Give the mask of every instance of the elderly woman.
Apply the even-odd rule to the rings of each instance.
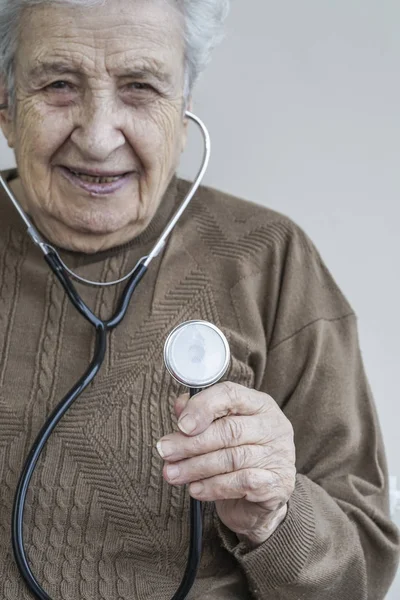
[[[165,600],[174,594],[183,573],[189,541],[188,496],[204,501],[204,547],[198,576],[189,599],[376,600],[383,599],[396,569],[399,537],[388,516],[386,465],[379,426],[360,357],[355,316],[307,237],[287,217],[202,187],[140,286],[124,322],[112,335],[103,370],[60,422],[44,451],[31,481],[26,506],[24,536],[30,568],[50,599]],[[42,235],[57,248],[68,265],[84,277],[103,281],[117,279],[150,250],[189,187],[174,176],[187,136],[187,110],[195,81],[220,35],[228,0],[0,0],[1,127],[16,156],[17,170],[4,174],[14,195]],[[10,534],[13,497],[25,458],[44,421],[91,359],[95,333],[75,310],[25,232],[23,223],[4,192],[0,199],[0,599],[32,598],[14,562]],[[188,319],[205,319],[218,325],[229,339],[233,357],[225,381],[191,398],[165,371],[162,358],[163,342],[173,327]],[[87,304],[105,320],[112,314],[122,290],[113,288],[80,288]]]

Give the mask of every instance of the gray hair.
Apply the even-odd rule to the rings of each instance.
[[[209,62],[213,48],[222,40],[224,23],[230,9],[230,0],[167,0],[177,6],[184,18],[185,63],[185,83],[184,94],[185,100],[189,97],[198,78]],[[88,7],[104,3],[106,0],[0,0],[0,77],[6,82],[8,94],[9,104],[13,103],[15,90],[14,73],[14,60],[17,48],[18,28],[19,17],[23,9],[34,5],[55,3],[60,4],[67,4]]]

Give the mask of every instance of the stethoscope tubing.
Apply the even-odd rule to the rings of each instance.
[[[14,500],[12,519],[12,544],[15,560],[20,572],[28,587],[35,597],[41,600],[51,600],[51,598],[40,585],[33,574],[28,561],[24,545],[23,526],[26,498],[32,476],[41,454],[48,440],[59,422],[76,400],[94,379],[101,367],[106,351],[106,339],[107,333],[104,327],[98,327],[96,331],[96,347],[91,363],[83,375],[53,411],[38,434],[27,458],[20,476]]]
[[[96,341],[93,356],[88,368],[52,412],[38,434],[25,461],[18,483],[14,499],[12,515],[12,544],[15,560],[21,575],[32,594],[40,600],[52,600],[36,579],[30,567],[24,545],[24,515],[27,495],[30,483],[40,456],[48,440],[62,418],[94,379],[100,370],[106,354],[108,333],[114,329],[121,323],[127,312],[134,292],[147,270],[150,263],[162,251],[168,237],[196,192],[206,171],[210,156],[210,139],[207,129],[201,120],[190,112],[185,114],[200,127],[204,137],[205,149],[201,168],[191,188],[178,210],[169,223],[149,255],[142,258],[131,273],[116,282],[101,283],[88,281],[74,274],[63,262],[56,249],[44,241],[14,196],[0,173],[0,182],[26,226],[28,234],[36,246],[40,248],[48,265],[57,278],[75,309],[96,329]],[[202,506],[200,501],[190,498],[190,542],[187,563],[181,584],[171,600],[184,600],[194,583],[201,559],[202,535]],[[102,321],[92,312],[77,292],[71,278],[89,285],[113,285],[127,281],[123,290],[115,313],[108,321]],[[191,389],[191,395],[197,393],[200,389]]]
[[[130,301],[134,292],[147,270],[143,264],[138,265],[136,272],[132,275],[123,292],[117,310],[112,318],[108,321],[101,321],[87,306],[77,292],[68,275],[65,271],[56,254],[46,255],[46,260],[60,282],[70,300],[76,309],[96,329],[96,340],[94,353],[89,367],[49,416],[36,438],[29,453],[20,476],[14,500],[12,516],[12,544],[15,560],[22,577],[33,595],[40,600],[52,600],[36,579],[30,567],[24,545],[24,515],[27,495],[30,482],[41,454],[46,444],[57,425],[73,404],[87,388],[99,372],[104,361],[107,347],[107,334],[122,321],[130,305]],[[172,600],[184,600],[192,587],[199,567],[202,548],[202,506],[200,501],[190,498],[190,540],[189,551],[186,568],[180,585]],[[191,396],[200,391],[199,389],[190,389]]]
[[[171,600],[182,600],[186,598],[194,583],[200,563],[202,550],[202,532],[203,528],[202,515],[202,502],[190,497],[190,536],[188,560],[181,584]],[[201,388],[190,388],[190,397],[200,392]]]

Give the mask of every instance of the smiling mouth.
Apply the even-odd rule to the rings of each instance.
[[[135,175],[135,171],[122,172],[102,172],[90,171],[75,169],[65,166],[60,165],[58,168],[63,177],[72,185],[88,193],[92,196],[104,196],[111,195],[121,190],[132,182]]]
[[[117,181],[126,176],[128,173],[112,176],[94,176],[84,173],[72,170],[73,169],[68,169],[74,176],[79,177],[83,181],[90,183],[101,184],[108,183],[112,183]]]

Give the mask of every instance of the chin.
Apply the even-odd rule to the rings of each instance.
[[[89,211],[83,211],[77,214],[72,215],[68,218],[60,220],[66,227],[71,229],[79,234],[97,236],[118,234],[118,231],[122,233],[130,230],[134,232],[142,229],[145,224],[144,220],[139,220],[136,215],[121,213],[117,211],[100,211],[93,210]]]
[[[78,223],[77,223],[72,227],[73,233],[74,231],[77,235],[90,236],[95,236],[93,237],[101,236],[116,235],[120,232],[126,230],[127,226],[112,226],[109,224]]]
[[[145,229],[147,222],[143,223],[139,222],[119,219],[110,221],[101,216],[100,218],[93,218],[93,214],[90,219],[75,219],[72,221],[58,221],[58,227],[54,228],[51,233],[52,242],[65,249],[90,254],[122,245],[128,242],[137,236]]]
[[[132,238],[119,232],[109,233],[108,234],[100,233],[86,232],[84,233],[76,231],[73,232],[69,231],[68,234],[64,234],[52,239],[51,242],[62,249],[75,252],[87,254],[93,254],[125,244]]]

